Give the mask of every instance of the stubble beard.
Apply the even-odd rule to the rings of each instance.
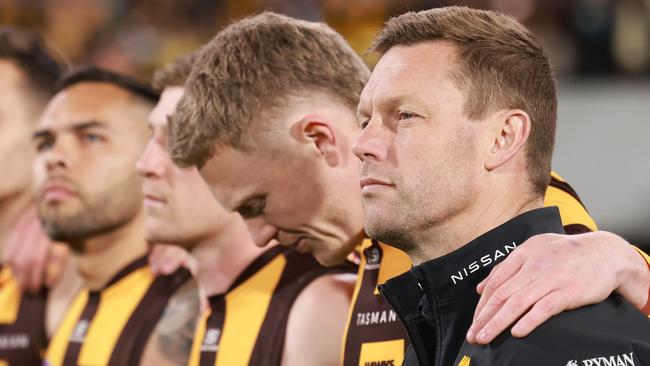
[[[140,189],[132,189],[140,186],[131,179],[126,179],[125,181],[117,184],[113,188],[89,197],[80,192],[77,198],[81,204],[74,212],[68,213],[64,212],[62,207],[46,207],[42,204],[37,205],[38,211],[44,230],[52,240],[67,243],[75,253],[84,253],[84,241],[96,236],[108,233],[124,226],[134,220],[140,210],[142,199]]]

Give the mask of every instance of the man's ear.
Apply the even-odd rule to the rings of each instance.
[[[322,158],[326,161],[329,166],[337,166],[341,161],[341,154],[338,148],[338,143],[334,128],[328,121],[320,118],[308,117],[297,123],[292,127],[292,135],[301,141],[311,144]]]
[[[508,110],[508,111],[500,113],[495,117],[493,133],[485,165],[486,170],[492,170],[498,168],[512,159],[517,153],[523,149],[529,137],[531,126],[530,118],[527,113],[521,110]]]

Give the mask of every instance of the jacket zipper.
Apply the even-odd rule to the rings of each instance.
[[[414,351],[418,360],[418,363],[422,366],[430,364],[428,355],[427,355],[425,346],[420,336],[416,326],[413,325],[412,322],[408,322],[403,318],[402,314],[407,314],[403,310],[393,298],[390,293],[386,294],[385,290],[383,285],[379,286],[379,291],[395,310],[398,317],[404,326],[411,342]],[[436,353],[439,348],[438,342],[436,342]],[[435,334],[438,335],[438,329]]]

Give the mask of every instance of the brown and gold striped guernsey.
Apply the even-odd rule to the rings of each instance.
[[[216,295],[209,298],[210,308],[202,317],[197,326],[189,364],[195,366],[281,365],[286,328],[292,305],[302,290],[315,279],[325,274],[342,273],[354,273],[357,267],[350,265],[328,268],[321,266],[310,254],[302,254],[283,246],[275,246],[262,254],[241,273],[225,294]]]
[[[598,230],[595,222],[590,216],[575,190],[561,177],[556,172],[551,172],[551,179],[544,198],[544,206],[558,206],[560,209],[562,223],[567,234],[578,234]]]
[[[47,345],[47,336],[45,326],[45,315],[48,290],[44,289],[35,294],[21,293],[18,285],[13,277],[9,268],[0,265],[0,366],[33,366],[42,365],[42,353]]]
[[[177,290],[191,278],[190,273],[183,268],[168,276],[154,276],[147,265],[147,257],[142,257],[133,262],[117,273],[101,291],[82,291],[76,298],[51,341],[45,357],[47,364],[52,366],[101,365],[120,366],[139,365],[146,343],[158,322],[169,300]]]
[[[395,313],[377,290],[377,286],[411,268],[411,262],[403,252],[384,244],[366,239],[358,250],[360,257],[360,266],[348,323],[343,345],[342,364],[348,366],[401,365],[409,343],[408,337]],[[545,194],[545,206],[559,206],[564,229],[571,234],[597,230],[595,222],[589,215],[574,190],[556,173],[552,173],[551,182]]]
[[[358,276],[353,296],[351,310],[343,346],[343,364],[356,366],[379,365],[401,365],[408,342],[407,336],[397,316],[388,303],[377,290],[377,285],[408,270],[411,266],[410,260],[406,254],[394,248],[367,238],[362,244],[359,251],[361,257]]]

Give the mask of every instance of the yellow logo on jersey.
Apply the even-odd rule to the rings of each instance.
[[[388,341],[363,343],[361,347],[360,356],[358,366],[397,366],[403,364],[404,352],[404,340],[403,339]]]
[[[468,356],[463,356],[463,357],[459,363],[458,366],[470,366],[470,362],[471,358]]]

